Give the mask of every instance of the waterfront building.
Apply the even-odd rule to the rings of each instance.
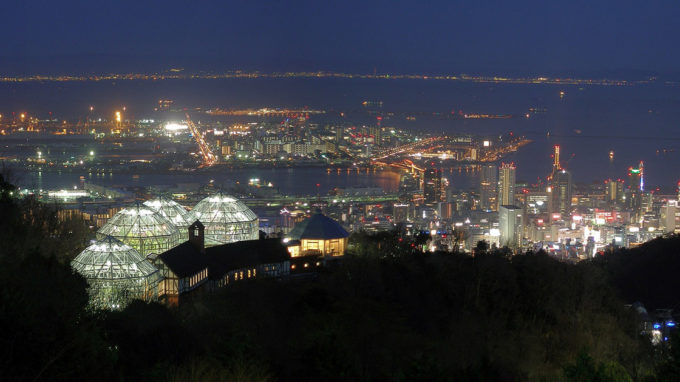
[[[441,171],[436,168],[429,168],[425,170],[424,175],[423,192],[424,194],[425,204],[432,206],[437,204],[441,199]]]
[[[498,182],[497,178],[498,170],[496,164],[482,164],[480,170],[479,204],[480,210],[491,210],[495,211],[497,209],[496,202],[498,194]]]
[[[497,202],[499,206],[504,205],[514,205],[514,201],[516,178],[516,168],[514,164],[510,163],[509,164],[503,163],[499,170],[498,193],[498,200]]]
[[[161,275],[157,268],[150,263],[136,250],[130,246],[110,236],[106,236],[89,246],[78,255],[71,263],[72,268],[87,280],[91,306],[102,309],[123,309],[132,299],[139,299],[147,301],[155,301],[158,295],[157,290]]]

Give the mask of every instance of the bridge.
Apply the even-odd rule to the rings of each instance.
[[[370,158],[373,161],[379,161],[403,154],[411,154],[424,150],[422,149],[430,150],[434,148],[433,146],[437,145],[447,138],[443,136],[438,136],[424,139],[396,147],[380,151]]]

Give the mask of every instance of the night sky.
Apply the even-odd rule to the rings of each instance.
[[[623,75],[637,76],[650,73],[677,75],[680,71],[680,1],[418,1],[408,2],[386,1],[281,1],[275,2],[239,1],[90,1],[21,1],[3,2],[0,32],[3,36],[0,69],[7,71],[37,71],[160,70],[179,65],[188,69],[299,70],[323,70],[377,72],[461,73]]]

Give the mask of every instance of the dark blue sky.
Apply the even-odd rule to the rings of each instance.
[[[411,1],[211,1],[27,1],[2,4],[0,33],[3,37],[0,69],[5,71],[66,72],[129,70],[163,70],[176,65],[191,69],[328,70],[349,71],[465,73],[620,75],[641,75],[645,73],[680,73],[680,5],[678,1]]]

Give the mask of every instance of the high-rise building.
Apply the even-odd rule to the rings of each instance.
[[[553,165],[553,173],[555,173],[561,170],[560,159],[560,148],[559,144],[554,146]]]
[[[521,247],[523,235],[523,213],[522,208],[514,205],[500,205],[499,210],[500,245],[507,246],[510,248],[516,249]]]
[[[498,194],[498,200],[497,202],[499,206],[504,205],[514,205],[514,200],[516,177],[516,169],[515,165],[511,163],[507,164],[503,163],[499,169]]]
[[[393,204],[393,219],[394,223],[401,223],[406,222],[410,220],[410,213],[409,215],[410,208],[410,204],[398,203]]]
[[[660,223],[663,228],[665,233],[674,233],[680,230],[680,207],[677,200],[669,200],[666,205],[661,208],[661,216]]]
[[[344,130],[341,126],[337,126],[335,129],[336,136],[335,139],[336,147],[338,147],[343,143],[344,133],[343,129]]]
[[[436,168],[427,168],[424,173],[424,182],[423,186],[424,200],[425,204],[430,205],[436,205],[441,199],[441,171]]]
[[[496,164],[482,164],[480,171],[480,185],[479,192],[480,198],[479,205],[481,210],[497,210],[496,201],[498,194],[498,187],[497,174],[498,170]]]
[[[641,162],[638,168],[629,167],[628,176],[628,188],[626,198],[626,207],[633,211],[633,221],[638,221],[642,212],[641,210],[642,202],[642,192],[644,188],[643,171],[643,162]]]
[[[440,219],[445,220],[450,220],[454,215],[456,204],[453,202],[439,202],[438,205],[437,212]]]
[[[572,178],[571,173],[563,169],[561,169],[554,174],[553,179],[553,185],[552,189],[553,195],[553,203],[554,211],[563,214],[568,214],[571,208],[572,188]]]
[[[628,188],[633,191],[642,191],[642,184],[641,182],[642,178],[642,168],[636,168],[630,167],[628,174]],[[641,164],[642,166],[642,161]]]
[[[525,209],[527,216],[532,215],[547,214],[552,212],[552,193],[536,191],[531,191],[525,195]]]
[[[623,197],[623,193],[624,189],[623,181],[621,180],[608,179],[605,183],[606,201],[611,206],[621,203]]]

